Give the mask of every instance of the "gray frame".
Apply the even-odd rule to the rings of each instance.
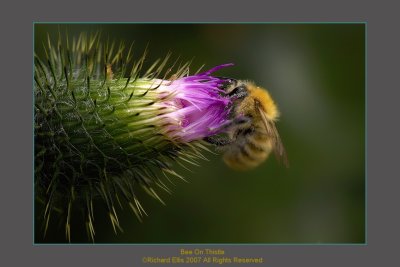
[[[241,7],[231,1],[205,1],[189,4],[185,1],[165,1],[136,3],[132,1],[123,4],[100,0],[93,3],[72,0],[55,6],[52,1],[31,2],[32,7],[15,2],[7,4],[10,11],[2,15],[6,22],[1,23],[3,36],[1,45],[6,61],[2,63],[3,83],[1,113],[4,126],[2,133],[2,161],[3,179],[1,207],[3,211],[1,223],[3,247],[2,265],[25,266],[36,264],[43,266],[133,266],[141,265],[143,256],[179,256],[179,249],[212,248],[224,249],[226,257],[263,257],[266,266],[374,266],[382,264],[396,266],[400,259],[394,254],[397,241],[399,219],[395,204],[399,182],[395,169],[398,158],[396,149],[398,142],[393,143],[400,131],[392,126],[399,120],[389,117],[394,115],[399,94],[397,78],[399,37],[396,22],[397,8],[388,4],[351,3],[347,1],[335,1],[327,4],[317,1],[306,1],[289,3],[282,1],[273,5],[266,2],[246,1]],[[367,107],[368,121],[367,125],[368,223],[368,243],[364,245],[199,245],[194,244],[176,245],[74,245],[55,245],[33,246],[32,211],[32,189],[28,181],[32,176],[33,163],[32,156],[33,141],[32,120],[32,94],[22,88],[32,88],[32,42],[34,21],[136,21],[167,22],[176,21],[211,22],[227,21],[244,22],[302,22],[306,21],[343,22],[368,22],[367,51],[368,66],[367,79]],[[18,100],[18,108],[14,102],[4,100]],[[117,11],[111,16],[110,10]]]

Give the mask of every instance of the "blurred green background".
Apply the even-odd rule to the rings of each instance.
[[[205,70],[220,64],[233,62],[236,66],[221,70],[215,75],[251,80],[268,89],[278,104],[282,115],[277,125],[288,154],[290,165],[288,169],[278,163],[273,156],[260,167],[249,172],[235,172],[225,166],[219,155],[208,154],[209,161],[202,162],[201,167],[192,168],[192,172],[177,167],[178,172],[188,178],[189,184],[178,180],[171,187],[173,194],[159,193],[168,206],[164,206],[144,193],[141,197],[142,203],[149,215],[141,224],[128,208],[119,211],[119,219],[125,233],[114,234],[111,224],[100,203],[97,207],[95,217],[96,243],[365,243],[365,24],[60,24],[35,24],[35,51],[39,56],[43,55],[42,43],[46,42],[47,34],[57,37],[59,28],[73,37],[82,32],[94,32],[101,30],[103,36],[129,43],[135,41],[135,52],[138,57],[149,44],[148,67],[155,59],[165,56],[169,51],[183,60],[193,60],[193,71],[205,63]],[[45,239],[41,237],[39,221],[35,222],[36,242],[65,242],[64,229],[54,220]],[[81,220],[72,225],[72,240],[76,242],[88,242]]]

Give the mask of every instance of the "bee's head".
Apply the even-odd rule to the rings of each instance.
[[[248,89],[245,82],[232,79],[229,79],[229,80],[226,86],[226,94],[231,98],[234,100],[242,99],[249,95],[248,94]]]

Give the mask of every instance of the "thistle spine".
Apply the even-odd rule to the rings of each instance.
[[[125,57],[125,44],[121,42],[118,46],[114,43],[102,45],[99,33],[89,36],[82,34],[70,44],[68,37],[63,41],[60,34],[56,47],[48,37],[44,60],[35,54],[34,80],[35,84],[35,195],[39,202],[44,204],[43,217],[45,234],[50,223],[50,218],[55,211],[65,218],[65,236],[71,242],[71,221],[76,207],[81,207],[85,215],[85,223],[89,237],[93,240],[95,235],[94,218],[94,202],[96,198],[102,199],[107,206],[109,218],[115,232],[121,229],[116,210],[117,205],[121,206],[122,197],[140,221],[147,214],[137,197],[136,190],[141,188],[154,198],[164,203],[154,188],[158,187],[167,192],[171,192],[163,180],[170,181],[174,177],[184,180],[181,176],[171,169],[171,163],[179,158],[178,164],[185,166],[182,162],[197,165],[197,159],[205,159],[201,151],[207,148],[200,142],[182,144],[159,132],[155,133],[154,128],[168,125],[166,121],[153,119],[165,114],[165,108],[156,106],[159,101],[163,101],[170,96],[157,99],[155,92],[161,84],[155,77],[162,77],[161,81],[170,75],[175,64],[164,72],[171,55],[169,54],[162,60],[158,60],[142,74],[147,48],[138,61],[132,63],[132,68],[128,72],[128,66],[133,59],[132,44]],[[179,78],[189,73],[189,62],[176,71],[173,78]],[[164,180],[156,171],[163,173]]]

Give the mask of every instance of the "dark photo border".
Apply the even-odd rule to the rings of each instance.
[[[378,4],[360,3],[339,0],[327,3],[318,1],[279,1],[274,4],[260,1],[247,1],[239,5],[230,1],[204,1],[191,3],[187,1],[112,2],[99,0],[93,3],[72,0],[67,2],[39,1],[25,3],[11,2],[3,9],[1,27],[3,35],[1,49],[4,60],[1,65],[3,83],[1,113],[3,125],[2,130],[2,197],[1,206],[3,213],[1,222],[3,251],[1,259],[2,266],[121,266],[162,265],[166,264],[143,264],[143,257],[178,256],[180,249],[194,249],[201,246],[188,244],[178,245],[101,245],[97,246],[87,245],[70,246],[66,245],[37,246],[33,244],[32,209],[33,190],[31,181],[33,168],[32,93],[32,58],[33,22],[45,22],[102,21],[107,22],[269,22],[367,22],[367,194],[368,199],[367,226],[367,242],[363,245],[205,245],[210,249],[223,249],[228,257],[263,257],[264,263],[256,266],[366,266],[395,265],[400,262],[396,252],[399,221],[397,191],[400,187],[397,168],[398,154],[397,150],[399,130],[397,124],[397,106],[399,95],[397,78],[399,49],[400,45],[397,24],[398,7],[382,2]]]

